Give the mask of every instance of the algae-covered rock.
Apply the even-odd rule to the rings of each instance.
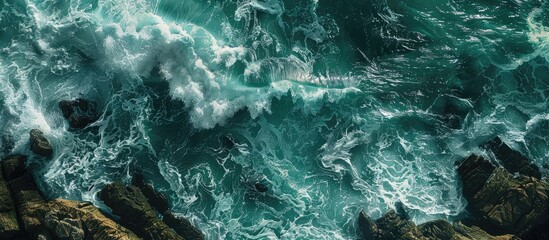
[[[32,129],[29,134],[30,135],[30,139],[31,151],[36,154],[41,156],[48,157],[52,155],[53,151],[53,149],[47,138],[44,136],[43,132],[37,129]]]
[[[174,239],[184,239],[177,234],[177,233],[156,217],[156,212],[147,201],[147,199],[140,190],[140,189],[134,186],[126,186],[119,182],[115,182],[104,187],[99,194],[99,198],[104,201],[105,204],[112,209],[113,214],[120,216],[120,223],[133,231],[139,236],[145,239],[159,240]]]

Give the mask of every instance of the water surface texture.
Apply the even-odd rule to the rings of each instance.
[[[440,218],[455,220],[464,212],[465,204],[453,163],[473,153],[485,154],[478,146],[497,135],[541,166],[549,163],[549,2],[538,0],[162,0],[0,0],[0,133],[4,147],[13,139],[13,152],[29,154],[28,131],[33,128],[42,129],[55,148],[52,159],[30,158],[40,185],[48,196],[89,201],[103,207],[96,194],[106,183],[117,180],[129,181],[133,172],[140,171],[160,191],[170,197],[173,211],[188,218],[211,239],[353,239],[359,237],[355,219],[362,208],[375,219],[401,201],[417,223]],[[84,130],[70,130],[58,107],[59,100],[85,98],[97,101],[101,115],[99,120]],[[264,183],[270,189],[263,194],[253,191],[256,182]]]

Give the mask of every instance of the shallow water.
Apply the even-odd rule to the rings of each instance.
[[[478,145],[498,135],[541,166],[549,163],[549,4],[541,0],[474,1],[392,0],[309,0],[293,1],[271,0],[74,0],[70,1],[0,0],[0,129],[2,146],[13,140],[13,152],[29,154],[28,131],[34,127],[43,130],[54,146],[54,156],[49,160],[31,157],[39,183],[48,196],[90,201],[103,206],[95,195],[104,184],[116,180],[128,181],[133,172],[141,171],[157,189],[170,197],[173,210],[189,218],[211,239],[357,239],[356,218],[361,209],[377,218],[401,201],[417,223],[439,218],[458,219],[467,204],[462,197],[453,163],[472,153],[484,154]],[[99,121],[81,131],[70,131],[58,108],[58,101],[78,97],[97,100],[102,113]],[[256,181],[270,187],[266,194],[252,191]]]

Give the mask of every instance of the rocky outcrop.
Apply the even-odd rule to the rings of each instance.
[[[44,136],[43,132],[37,129],[32,129],[29,134],[30,136],[29,140],[30,140],[31,151],[36,154],[42,156],[46,157],[50,157],[53,153],[53,149],[47,138]]]
[[[138,187],[130,185],[126,187],[121,182],[115,182],[104,187],[100,192],[98,196],[106,205],[112,209],[113,214],[119,216],[121,224],[122,224],[136,233],[136,234],[144,239],[158,240],[177,239],[184,239],[169,227],[156,216],[156,212],[148,202],[146,198]]]
[[[2,164],[3,179],[9,181],[8,186],[10,194],[5,195],[0,184],[0,198],[7,196],[13,196],[13,207],[19,221],[15,222],[20,231],[11,231],[7,236],[5,232],[0,233],[0,239],[74,239],[92,239],[109,240],[122,239],[126,240],[135,239],[139,239],[135,234],[111,220],[104,215],[95,207],[91,203],[65,200],[59,199],[51,201],[46,201],[42,196],[35,182],[31,171],[25,168],[25,156],[10,156],[3,159]]]
[[[20,230],[17,220],[16,212],[14,203],[12,199],[10,191],[8,187],[8,183],[1,172],[0,175],[0,239],[11,239],[15,237],[15,236],[19,234]]]
[[[149,204],[160,213],[166,212],[169,208],[169,204],[168,200],[165,195],[162,194],[155,191],[152,185],[145,183],[143,175],[139,174],[134,174],[132,180],[132,184],[140,189],[143,194],[147,199]]]
[[[359,216],[358,224],[361,231],[362,239],[367,240],[430,240],[475,240],[479,239],[490,240],[519,240],[515,236],[511,235],[493,236],[485,232],[481,229],[475,226],[468,227],[459,222],[452,224],[445,220],[437,220],[428,222],[417,226],[404,215],[391,210],[382,217],[374,221],[366,214],[362,210]]]
[[[201,240],[205,238],[202,232],[192,225],[190,221],[182,217],[177,216],[170,211],[168,211],[163,214],[163,221],[171,228],[181,236],[185,239],[190,240]]]
[[[501,167],[497,167],[489,160],[477,155],[472,155],[460,164],[459,163],[458,173],[463,185],[463,193],[469,204],[468,208],[475,218],[475,223],[490,233],[497,234],[508,233],[520,236],[527,234],[530,229],[546,220],[549,212],[549,184],[532,177],[517,174],[513,174]]]
[[[132,176],[132,184],[140,189],[150,205],[159,213],[162,214],[163,218],[162,221],[171,228],[178,234],[184,238],[188,240],[201,240],[205,238],[202,232],[192,225],[190,221],[181,216],[176,216],[173,212],[169,211],[169,204],[168,200],[166,196],[156,191],[155,190],[152,185],[146,183],[143,175],[137,173]]]
[[[64,118],[68,120],[71,128],[77,129],[81,129],[86,127],[98,119],[97,106],[95,102],[84,99],[78,98],[73,100],[63,100],[59,102],[59,107],[63,114]]]
[[[537,179],[541,179],[541,173],[539,167],[537,166],[530,160],[519,152],[513,149],[498,137],[497,137],[481,146],[491,151],[495,156],[500,164],[507,170],[512,173],[518,173],[527,176],[533,177]]]

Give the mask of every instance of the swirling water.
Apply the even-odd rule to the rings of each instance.
[[[212,239],[352,239],[357,237],[356,216],[362,208],[376,218],[400,201],[417,223],[437,218],[457,219],[467,206],[459,189],[454,162],[474,152],[484,154],[478,145],[498,135],[541,166],[549,164],[549,4],[542,0],[465,1],[461,0],[295,0],[0,0],[0,128],[3,146],[13,145],[13,153],[28,153],[28,131],[34,127],[43,130],[56,149],[51,159],[30,158],[40,185],[48,196],[90,201],[103,207],[95,194],[106,183],[116,180],[128,181],[133,172],[140,171],[160,191],[169,196],[174,211],[187,217]],[[57,106],[60,100],[78,97],[98,100],[102,115],[98,121],[82,131],[70,131]],[[270,187],[266,194],[251,190],[257,181]]]

